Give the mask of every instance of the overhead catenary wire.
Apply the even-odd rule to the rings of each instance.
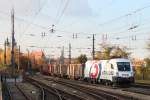
[[[36,18],[44,7],[46,5],[47,1],[48,0],[46,0],[42,6],[40,6],[38,10],[35,14],[32,20],[33,21],[29,23],[25,29],[24,28],[23,34],[28,30],[32,23],[34,23],[34,22]],[[23,38],[23,35],[22,36]],[[21,38],[21,37],[20,36],[20,38]]]
[[[135,33],[136,31],[143,30],[143,29],[139,29],[141,26],[145,26],[146,24],[150,22],[150,20],[146,21],[146,23],[143,23],[138,25],[133,26],[133,28],[131,27],[127,29],[124,29],[123,31],[114,32],[112,33],[112,32],[109,32],[109,33],[114,34],[113,36],[110,37],[113,37],[119,34],[128,33],[129,32]],[[130,29],[134,31],[130,31]],[[135,26],[137,26],[136,28]],[[135,28],[134,27],[135,27]],[[132,29],[131,28],[132,28]]]
[[[59,17],[58,18],[58,19],[55,24],[58,25],[61,19],[65,12],[65,10],[66,10],[70,0],[66,0],[66,2],[63,9],[62,8],[62,12],[61,12]]]
[[[150,7],[150,4],[149,4],[145,6],[137,9],[133,11],[131,11],[131,12],[121,16],[115,18],[105,22],[101,24],[98,24],[99,26],[107,24],[111,24],[110,23],[123,18],[126,17],[127,17],[136,13],[144,10],[145,9]]]
[[[41,28],[42,28],[46,29],[47,28],[40,25],[36,24],[35,25],[37,26]],[[143,9],[144,9],[144,8],[143,7]]]
[[[143,10],[144,9],[148,8],[149,6],[150,5],[143,7],[138,9],[132,12],[134,12],[135,13]],[[127,14],[124,16],[129,15],[131,15],[129,14],[131,13]],[[39,9],[40,10],[42,7]],[[66,8],[65,6],[64,9]],[[67,6],[67,3],[66,4]],[[62,14],[63,14],[63,13],[62,12]],[[117,19],[117,18],[116,17],[116,19]],[[108,22],[109,22],[109,21],[108,20]]]
[[[120,34],[121,33],[122,34],[123,33],[129,32],[130,30],[129,30],[131,27],[125,29],[121,31],[118,31],[118,32],[113,32],[113,33],[112,32],[107,32],[107,33],[110,33],[116,35],[116,34]],[[58,30],[57,28],[56,31],[58,31],[58,32],[68,33],[69,34],[69,33],[77,33],[77,34],[91,34],[86,32],[70,32],[70,31]],[[146,23],[143,23],[138,25],[134,25],[138,27],[135,27],[135,29],[134,30],[137,30],[137,28],[139,28],[139,26],[142,26],[149,22],[149,21],[146,21]],[[120,27],[119,28],[116,28],[117,30],[120,29]],[[122,27],[122,30],[125,26]],[[134,26],[133,26],[134,27]]]
[[[60,2],[56,15],[55,19],[56,17],[56,22],[58,19],[59,13],[61,9],[62,6],[61,6],[63,2],[63,0],[60,0]]]
[[[66,28],[70,27],[70,26],[80,23],[82,23],[76,19],[77,20],[73,21],[70,23],[62,27],[63,29]],[[112,4],[113,4],[115,0],[113,0],[106,5],[110,7]],[[97,20],[90,19],[88,21],[92,22],[91,23],[93,22],[91,21],[90,20],[93,20],[95,22],[97,22]],[[98,11],[101,11],[103,9],[101,8],[100,7]],[[86,22],[87,20],[85,18]],[[85,19],[81,19],[83,20]],[[105,5],[105,7],[106,7],[106,6]],[[84,13],[84,12],[83,11],[83,13]],[[94,17],[94,19],[95,19],[95,18]]]
[[[35,26],[43,28],[42,27],[44,27],[44,29],[47,29],[47,27],[42,26],[44,25],[40,26],[37,24]],[[81,33],[79,35],[78,39],[79,37],[79,41],[81,37],[82,38],[80,35],[81,34],[85,33],[86,34],[85,32],[77,32],[77,33]],[[67,32],[70,34],[76,33],[76,32]],[[56,29],[56,31],[60,31],[58,30]],[[126,31],[128,32],[127,28]],[[33,23],[32,21],[31,24]],[[65,37],[64,35],[63,37]],[[77,41],[76,39],[75,41]],[[63,15],[62,14],[62,16],[63,16]],[[61,18],[60,17],[60,19],[61,19]],[[65,33],[65,32],[64,31],[64,33]]]

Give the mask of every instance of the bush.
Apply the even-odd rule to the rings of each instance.
[[[143,68],[145,69],[141,69],[140,72],[135,71],[135,79],[138,80],[150,80],[150,68]]]

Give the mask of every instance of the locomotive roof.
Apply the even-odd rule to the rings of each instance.
[[[86,62],[98,62],[101,61],[99,62],[103,61],[106,62],[107,61],[120,62],[129,62],[130,60],[126,58],[112,58],[114,59],[104,60],[89,60]]]

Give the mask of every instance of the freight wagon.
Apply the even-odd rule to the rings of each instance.
[[[50,70],[47,70],[47,74],[48,72],[50,76],[51,75],[61,77],[66,77],[67,75],[67,65],[63,64],[64,65],[60,64],[51,64],[51,68],[48,68],[52,70],[48,71]]]
[[[79,79],[82,74],[81,71],[81,64],[61,64],[57,65],[53,65],[53,68],[54,70],[50,72],[55,74],[52,75],[65,78],[74,79]]]
[[[82,77],[83,73],[83,69],[81,64],[49,64],[46,66],[42,66],[42,70],[41,68],[43,74],[55,76],[66,78],[73,79],[80,79]]]
[[[41,66],[41,70],[40,68],[42,74],[49,75],[53,74],[52,73],[52,65],[51,64],[47,64],[49,65]]]
[[[67,74],[69,79],[80,79],[82,77],[83,73],[83,68],[82,64],[69,64],[68,68],[67,71],[68,69]]]

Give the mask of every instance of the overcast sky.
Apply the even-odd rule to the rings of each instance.
[[[129,52],[132,52],[132,56],[140,58],[148,57],[148,52],[146,48],[147,42],[150,37],[150,16],[149,12],[150,8],[150,0],[0,0],[0,46],[3,47],[4,40],[7,38],[11,39],[11,23],[10,12],[13,7],[15,11],[15,37],[18,45],[21,45],[21,49],[23,52],[27,52],[26,49],[33,50],[39,50],[43,49],[47,55],[55,55],[54,57],[60,56],[61,47],[64,46],[65,48],[65,55],[67,58],[68,52],[68,44],[71,43],[72,47],[72,56],[78,56],[82,53],[83,54],[87,54],[90,58],[91,54],[92,43],[92,38],[86,38],[88,37],[92,37],[92,34],[96,34],[95,37],[96,38],[95,42],[96,50],[100,50],[100,45],[103,41],[115,45],[125,46],[129,48]],[[52,33],[48,30],[51,30],[54,23],[54,33]],[[41,34],[43,32],[47,33],[45,37],[42,37]],[[73,34],[77,34],[77,39],[73,39]],[[130,30],[128,29],[137,25],[137,28]],[[102,37],[107,35],[107,39],[102,39]],[[35,47],[28,47],[30,46],[37,46]]]

